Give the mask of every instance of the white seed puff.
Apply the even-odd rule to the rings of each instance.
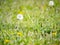
[[[18,14],[17,17],[17,19],[22,20],[23,19],[23,15],[22,14]]]
[[[54,1],[49,1],[49,6],[54,6]]]

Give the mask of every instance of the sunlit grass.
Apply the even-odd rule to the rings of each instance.
[[[52,5],[51,7],[51,3],[49,7],[49,1],[47,0],[42,1],[44,0],[3,0],[5,1],[1,0],[0,3],[0,45],[60,45],[60,1],[59,0],[57,1],[58,0],[53,0],[54,4],[52,4],[53,6]],[[20,15],[21,14],[22,15],[21,18],[19,15],[18,17],[18,13]],[[24,17],[22,18],[21,19],[22,16]]]

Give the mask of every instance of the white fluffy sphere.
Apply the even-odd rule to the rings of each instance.
[[[23,19],[23,15],[22,14],[18,14],[17,17],[17,19],[22,20]]]
[[[49,6],[54,6],[54,1],[49,1]]]

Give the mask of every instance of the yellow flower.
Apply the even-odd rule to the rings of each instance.
[[[18,32],[17,35],[22,36],[24,35],[20,32]]]
[[[56,36],[57,32],[52,32],[52,35],[55,36]]]
[[[5,43],[9,43],[11,41],[9,40],[5,40]]]
[[[21,11],[17,12],[20,14],[23,14],[23,12]]]

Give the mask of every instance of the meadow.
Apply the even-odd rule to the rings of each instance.
[[[53,6],[49,6],[49,1],[52,1],[50,0],[0,0],[0,45],[60,45],[60,0],[51,0],[55,3],[54,4]],[[17,18],[17,15],[20,14],[23,16],[22,18],[18,16]]]

